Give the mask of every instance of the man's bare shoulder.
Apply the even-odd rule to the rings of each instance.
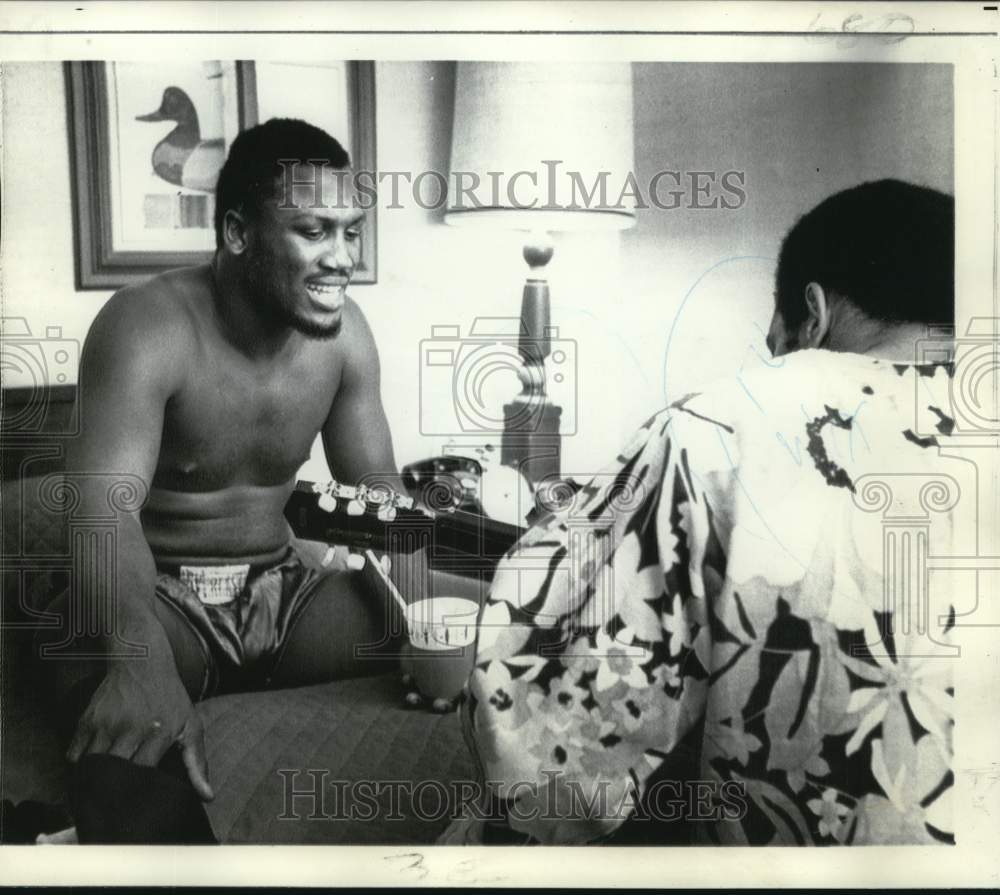
[[[367,357],[373,355],[377,358],[377,350],[373,334],[365,314],[357,302],[348,295],[345,300],[342,333],[344,343],[342,347],[347,357]]]
[[[88,338],[101,344],[126,347],[177,351],[178,344],[194,336],[199,308],[203,308],[210,297],[208,282],[203,268],[185,268],[166,272],[140,284],[124,287],[114,294],[99,312]]]

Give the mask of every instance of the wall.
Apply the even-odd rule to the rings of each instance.
[[[630,295],[642,297],[644,313],[635,319],[629,338],[639,366],[647,371],[642,400],[655,402],[654,395],[677,397],[720,375],[734,374],[767,352],[763,339],[771,315],[774,267],[782,236],[795,219],[830,194],[868,180],[894,177],[953,192],[952,68],[944,65],[726,64],[635,64],[636,176],[645,183],[659,170],[724,172],[733,169],[745,172],[747,201],[739,210],[641,210],[637,226],[624,237],[623,263],[630,273]]]
[[[634,231],[559,239],[549,270],[554,322],[575,345],[578,374],[553,394],[576,424],[564,441],[564,471],[583,474],[604,464],[634,427],[671,397],[754,362],[770,314],[771,274],[781,235],[795,217],[835,190],[875,177],[897,176],[951,191],[951,70],[948,66],[675,64],[635,64],[636,177],[644,185],[658,171],[745,171],[747,202],[740,210],[640,209]],[[456,324],[466,333],[476,316],[515,316],[525,271],[517,235],[453,229],[441,224],[440,214],[407,202],[402,209],[380,209],[378,284],[351,289],[369,318],[382,358],[383,394],[400,463],[440,452],[446,437],[420,433],[421,400],[451,401],[446,387],[435,381],[421,397],[420,351],[434,324]],[[57,324],[68,338],[80,340],[109,293],[74,290],[71,198],[63,73],[58,63],[30,63],[3,67],[3,315],[25,317],[35,334]],[[379,170],[448,170],[454,73],[449,62],[378,63],[377,68]],[[516,386],[511,376],[492,377],[488,392],[498,404]],[[318,450],[302,476],[325,475]]]
[[[2,69],[3,123],[3,205],[2,284],[3,316],[24,316],[34,335],[44,335],[46,327],[61,326],[64,337],[82,341],[90,324],[110,292],[76,292],[74,282],[73,214],[69,167],[69,149],[62,64],[54,63],[4,64]]]

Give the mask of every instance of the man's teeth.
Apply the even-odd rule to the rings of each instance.
[[[307,289],[312,292],[322,295],[331,295],[337,293],[341,290],[341,286],[337,285],[330,285],[308,284]]]

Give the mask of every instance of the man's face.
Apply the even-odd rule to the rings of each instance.
[[[247,222],[246,276],[248,285],[262,308],[285,324],[311,337],[328,338],[339,333],[348,284],[358,263],[360,252],[360,233],[364,218],[364,211],[356,207],[353,180],[348,170],[337,171],[310,165],[299,165],[294,168],[294,177],[278,183],[276,197],[265,202],[260,212]]]

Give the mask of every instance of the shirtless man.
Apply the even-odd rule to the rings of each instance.
[[[201,726],[192,702],[220,692],[271,685],[285,686],[386,671],[387,659],[358,658],[354,647],[385,640],[386,604],[347,569],[320,572],[303,564],[291,543],[283,508],[318,432],[333,476],[348,483],[372,473],[396,473],[391,438],[380,397],[378,354],[365,316],[345,292],[358,261],[364,213],[354,200],[347,154],[331,136],[301,121],[281,119],[247,130],[235,140],[219,179],[215,222],[217,250],[211,264],[169,272],[114,295],[97,317],[87,338],[80,369],[81,434],[68,455],[69,474],[81,485],[83,506],[106,507],[108,483],[131,475],[148,484],[148,499],[140,514],[123,514],[118,531],[114,636],[98,643],[102,659],[53,659],[43,664],[52,679],[74,769],[70,799],[80,841],[213,841],[199,798],[212,799]],[[123,657],[127,643],[148,647],[146,658]],[[314,161],[281,166],[278,159]]]

